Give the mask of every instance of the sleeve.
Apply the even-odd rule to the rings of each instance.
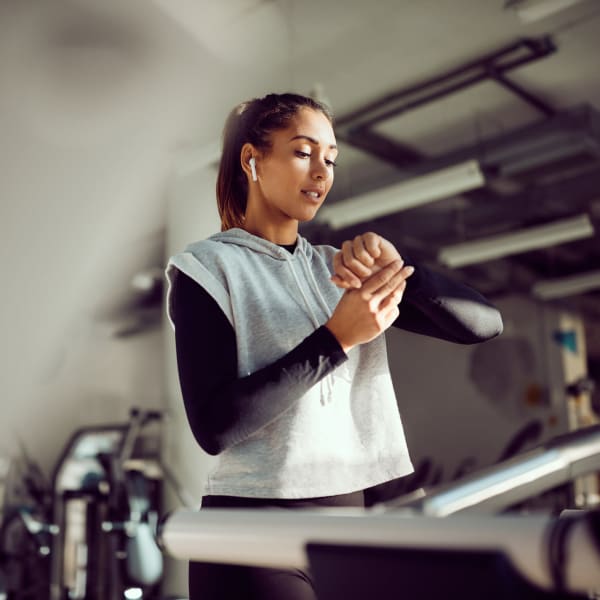
[[[173,283],[172,296],[172,313],[174,322],[178,371],[185,409],[191,429],[200,446],[207,452],[214,455],[243,440],[276,419],[296,402],[305,392],[348,358],[333,335],[324,327],[320,327],[287,354],[271,364],[245,377],[239,378],[237,374],[237,349],[234,329],[214,299],[197,282],[178,270]]]
[[[417,264],[405,256],[405,262],[415,266],[415,273],[408,279],[404,297],[400,305],[400,314],[393,326],[409,331],[461,344],[474,344],[491,339],[502,333],[503,327],[502,317],[498,309],[478,292],[467,286]]]

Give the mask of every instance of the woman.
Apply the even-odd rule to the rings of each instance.
[[[313,246],[298,234],[298,224],[313,218],[332,187],[337,150],[331,115],[325,107],[311,99],[293,94],[273,94],[236,106],[226,121],[217,187],[217,200],[223,232],[191,245],[169,261],[169,315],[175,328],[179,376],[189,424],[199,444],[207,452],[219,455],[218,465],[210,475],[201,507],[277,507],[364,506],[364,489],[412,472],[387,361],[384,338],[381,334],[391,325],[460,343],[474,343],[496,336],[503,326],[497,310],[473,290],[406,263],[390,242],[371,232],[344,243],[340,252],[330,246]],[[315,598],[308,573],[190,563],[190,598]]]

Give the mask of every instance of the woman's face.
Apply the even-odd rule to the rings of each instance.
[[[334,162],[337,156],[337,149],[335,137],[331,124],[323,113],[309,108],[301,108],[286,129],[276,131],[271,134],[271,149],[257,157],[256,166],[259,181],[249,183],[255,187],[264,217],[278,221],[295,220],[300,222],[312,219],[324,201],[332,185],[334,177]]]

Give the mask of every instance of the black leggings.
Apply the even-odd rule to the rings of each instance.
[[[305,571],[298,569],[276,569],[194,562],[189,562],[189,588],[190,600],[316,600],[316,596],[310,575]],[[227,496],[207,496],[203,498],[201,510],[213,508],[260,508],[271,507],[291,509],[344,506],[364,506],[364,493],[360,491],[343,495],[293,500],[275,499],[246,498]]]

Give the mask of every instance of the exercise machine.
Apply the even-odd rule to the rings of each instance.
[[[176,511],[165,519],[158,532],[163,551],[179,559],[281,568],[308,568],[313,574],[320,600],[375,598],[476,598],[519,599],[588,598],[600,588],[600,511],[570,511],[560,515],[507,513],[508,508],[521,500],[570,481],[573,477],[600,471],[600,427],[596,426],[563,435],[536,449],[437,490],[422,490],[419,496],[378,505],[370,509],[274,510],[236,510]]]

